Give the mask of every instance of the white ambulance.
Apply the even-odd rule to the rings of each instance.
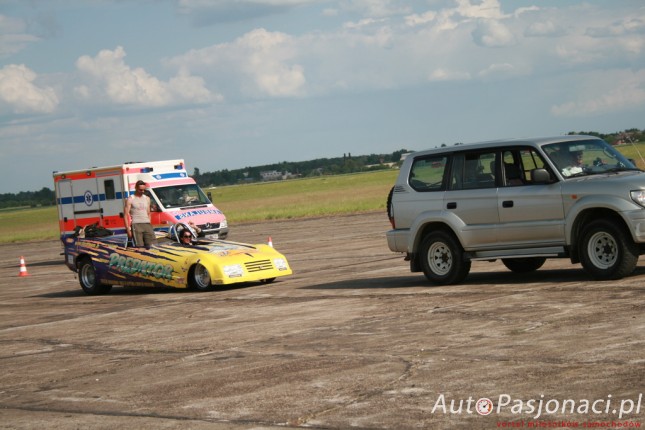
[[[174,160],[147,162],[134,162],[108,167],[94,167],[81,170],[53,173],[61,236],[72,234],[77,226],[82,227],[94,223],[118,233],[125,233],[124,212],[125,203],[128,196],[134,193],[135,184],[139,180],[143,180],[147,186],[146,194],[151,198],[151,223],[156,230],[166,230],[173,224],[179,222],[187,223],[192,221],[207,237],[223,239],[228,235],[228,227],[225,215],[210,200],[192,178],[188,176],[184,160]]]

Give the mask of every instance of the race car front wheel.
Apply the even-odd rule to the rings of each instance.
[[[90,258],[83,258],[78,264],[78,270],[79,282],[84,292],[89,295],[96,295],[108,293],[112,287],[111,285],[105,285],[100,283],[97,278],[94,266]]]
[[[210,273],[208,271],[202,264],[198,263],[192,267],[189,273],[189,287],[196,290],[201,291],[207,291],[212,289]]]

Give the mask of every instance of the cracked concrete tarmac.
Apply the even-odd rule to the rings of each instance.
[[[271,236],[275,247],[287,256],[295,273],[272,284],[253,284],[200,293],[177,290],[115,287],[108,296],[85,296],[74,274],[62,264],[61,247],[56,241],[0,246],[0,428],[118,429],[122,428],[263,429],[294,427],[345,429],[498,428],[505,424],[568,422],[578,423],[629,422],[644,425],[645,404],[636,410],[645,377],[645,318],[643,314],[645,268],[641,262],[633,275],[618,281],[596,282],[567,260],[550,260],[538,271],[528,275],[511,274],[500,262],[477,262],[461,286],[431,286],[421,274],[410,273],[406,262],[387,248],[384,232],[390,227],[383,213],[337,217],[269,222],[231,226],[231,240],[253,243],[264,242]],[[494,409],[487,417],[475,412],[475,400],[490,398]],[[584,400],[601,400],[600,413],[581,409]],[[527,412],[530,399],[543,402],[542,415]],[[24,255],[29,276],[19,277],[19,257]],[[562,410],[565,399],[577,401],[575,411]],[[619,417],[621,404],[626,409],[633,400],[633,409]]]

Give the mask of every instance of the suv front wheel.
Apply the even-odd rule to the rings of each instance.
[[[438,231],[429,234],[423,239],[419,251],[419,259],[425,275],[432,282],[439,285],[456,284],[464,280],[470,271],[471,265],[470,261],[464,261],[462,248],[456,239],[449,233],[442,231]]]
[[[583,231],[581,236],[580,251],[581,263],[584,269],[595,278],[601,280],[620,279],[632,273],[636,266],[639,256],[638,246],[634,243],[624,230],[611,221],[603,220],[597,220],[590,223]]]

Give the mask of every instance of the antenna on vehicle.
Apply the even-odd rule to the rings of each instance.
[[[633,140],[628,134],[624,134],[624,135],[623,139],[629,142],[633,147],[636,151],[642,163],[645,164],[645,160],[639,150],[637,146]]]

